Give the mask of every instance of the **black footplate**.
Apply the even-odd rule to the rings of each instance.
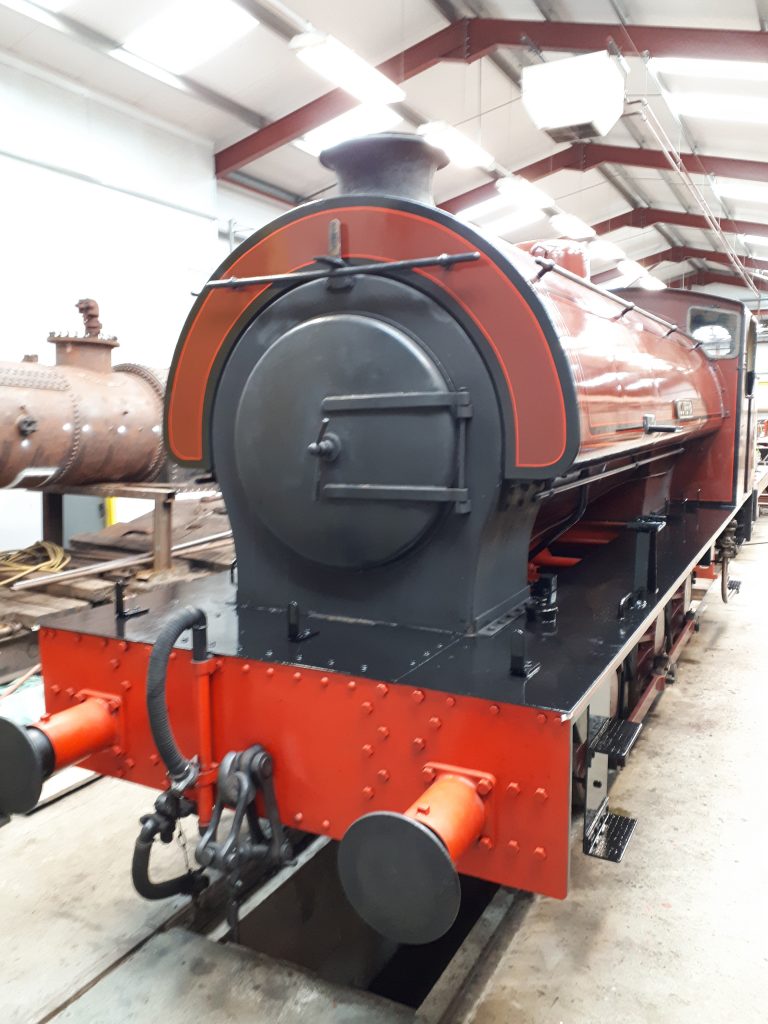
[[[635,743],[642,728],[642,724],[614,718],[601,718],[595,716],[590,718],[590,732],[595,730],[590,739],[589,748],[591,752],[608,755],[610,768],[624,767],[628,757]]]
[[[601,818],[599,825],[589,838],[585,838],[584,851],[587,855],[617,863],[621,861],[637,824],[637,819],[607,811]]]

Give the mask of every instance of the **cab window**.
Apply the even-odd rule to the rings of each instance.
[[[688,332],[694,339],[707,357],[711,359],[720,359],[735,355],[738,349],[740,318],[739,313],[704,307],[693,307],[688,310]]]

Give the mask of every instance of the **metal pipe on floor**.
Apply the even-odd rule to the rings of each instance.
[[[43,587],[50,584],[88,576],[123,568],[128,568],[153,561],[154,553],[149,553],[108,560],[46,576],[38,579],[25,579],[18,584],[9,588],[12,592]],[[232,539],[232,530],[215,534],[205,538],[181,543],[174,546],[170,549],[172,555],[190,552],[197,548],[222,543]]]

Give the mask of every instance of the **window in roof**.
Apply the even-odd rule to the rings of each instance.
[[[232,0],[178,0],[130,34],[123,44],[123,49],[175,74],[182,74],[212,58],[259,24],[255,18]]]
[[[709,80],[714,79],[742,81],[768,81],[768,62],[717,60],[693,58],[664,57],[666,58],[652,58],[650,62],[651,69],[656,73],[675,75],[686,77],[698,77]]]
[[[749,203],[768,203],[768,184],[754,181],[719,179],[711,185],[713,190],[718,197]]]
[[[739,96],[699,92],[685,92],[681,93],[665,91],[665,98],[672,110],[680,116],[699,118],[709,120],[757,124],[768,124],[768,104],[762,96]]]
[[[74,0],[33,0],[37,5],[44,8],[51,13],[57,13],[61,11],[72,4]]]
[[[332,36],[314,31],[295,36],[290,42],[290,46],[302,62],[335,85],[343,89],[364,103],[389,104],[403,101],[406,95],[402,89],[355,52]]]

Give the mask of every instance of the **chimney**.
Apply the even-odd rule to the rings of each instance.
[[[420,135],[402,133],[381,133],[348,140],[323,151],[320,156],[321,164],[337,173],[340,195],[382,195],[410,200],[428,205],[434,205],[432,190],[434,175],[437,170],[447,165],[449,159],[443,151],[426,142]]]

